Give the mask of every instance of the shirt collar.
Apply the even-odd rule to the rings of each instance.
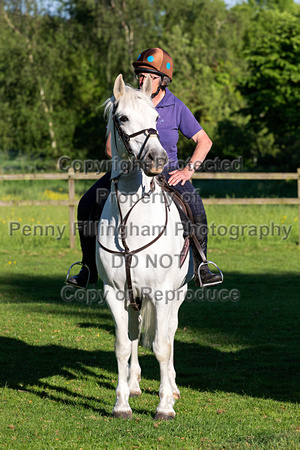
[[[166,88],[166,93],[164,97],[162,99],[157,105],[156,108],[164,107],[173,105],[175,102],[174,96],[168,88]]]

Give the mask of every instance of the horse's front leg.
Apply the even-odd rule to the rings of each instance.
[[[156,331],[153,346],[153,350],[160,366],[160,372],[161,382],[159,391],[160,401],[156,411],[155,418],[157,420],[167,420],[175,418],[175,412],[173,408],[175,401],[173,397],[173,392],[169,376],[169,364],[171,356],[172,348],[169,338],[169,323],[171,315],[171,310],[172,304],[166,298],[166,302],[163,300],[156,302],[155,309],[156,307]]]
[[[138,359],[138,341],[140,332],[141,322],[141,317],[139,311],[136,311],[131,308],[129,310],[129,335],[131,342],[131,355],[130,366],[129,383],[130,397],[140,396],[141,390],[139,384],[141,377],[141,370]]]
[[[113,409],[113,416],[117,418],[132,418],[132,411],[128,402],[130,393],[128,383],[128,363],[131,352],[131,342],[128,336],[128,312],[125,305],[125,301],[121,301],[116,298],[114,290],[111,288],[107,289],[106,299],[114,319],[116,336],[115,341],[115,351],[118,367],[118,384],[116,390],[116,403]]]

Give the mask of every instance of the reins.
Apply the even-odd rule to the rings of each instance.
[[[121,209],[120,201],[119,197],[120,197],[118,186],[119,180],[126,172],[122,172],[111,181],[114,183],[118,209],[120,217],[120,223],[119,227],[122,243],[124,250],[122,251],[112,250],[104,246],[100,241],[97,233],[97,240],[100,247],[107,252],[112,254],[124,256],[125,260],[125,269],[126,273],[127,289],[131,306],[134,310],[138,311],[141,305],[135,301],[133,292],[132,283],[131,270],[132,256],[146,249],[158,241],[165,232],[168,221],[168,205],[166,195],[162,188],[162,192],[165,208],[165,222],[163,227],[159,234],[150,242],[134,250],[130,250],[127,242],[126,241],[126,225],[130,215],[136,205],[146,197],[151,195],[155,190],[155,183],[153,177],[150,183],[150,190],[141,196],[128,211],[124,218]],[[115,116],[116,107],[114,104],[113,115],[113,121],[115,128],[120,136],[129,155],[134,155],[129,143],[130,139],[146,132],[146,138],[139,152],[137,159],[140,160],[143,151],[148,140],[151,136],[155,136],[159,138],[159,136],[156,130],[151,128],[139,131],[130,135],[125,134],[120,126],[119,120]],[[115,143],[117,149],[116,136],[116,132],[115,135]]]
[[[136,312],[140,309],[140,305],[135,302],[133,293],[132,284],[131,270],[132,256],[146,249],[155,243],[164,233],[166,229],[168,221],[168,206],[166,196],[164,191],[162,190],[163,197],[165,208],[165,222],[159,234],[151,241],[143,246],[133,250],[130,250],[128,245],[126,241],[126,225],[129,217],[131,213],[134,208],[141,200],[150,195],[154,192],[155,188],[155,183],[153,179],[151,181],[151,188],[149,192],[141,197],[137,201],[130,209],[127,213],[124,218],[122,214],[119,197],[118,180],[112,179],[113,183],[114,181],[117,203],[120,216],[120,223],[119,227],[122,243],[124,250],[122,251],[112,250],[104,246],[100,241],[97,234],[97,240],[100,247],[104,250],[112,254],[124,256],[125,260],[125,266],[127,285],[128,292],[130,301],[130,304]]]

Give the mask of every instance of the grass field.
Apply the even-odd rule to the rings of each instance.
[[[179,314],[179,325],[175,345],[175,367],[182,398],[175,403],[176,419],[169,422],[153,422],[153,416],[158,402],[159,368],[154,355],[148,349],[140,348],[140,363],[142,368],[141,397],[130,399],[134,418],[129,421],[111,419],[117,381],[117,370],[114,352],[114,328],[112,319],[105,305],[87,304],[86,300],[67,302],[62,300],[61,293],[66,272],[71,263],[80,259],[79,250],[71,251],[68,247],[68,225],[60,240],[57,234],[45,236],[45,225],[62,226],[68,224],[67,208],[2,208],[0,215],[0,341],[0,410],[1,414],[0,447],[15,449],[30,448],[34,449],[171,448],[198,449],[295,449],[300,448],[299,379],[299,294],[300,290],[297,207],[207,207],[210,230],[210,257],[224,270],[225,282],[215,293],[212,287],[198,300],[184,303]],[[239,301],[222,301],[218,294],[222,290],[239,290]],[[20,228],[10,234],[9,222],[19,222]],[[284,239],[283,225],[290,230],[288,237]],[[41,225],[33,235],[33,225]],[[96,288],[102,290],[100,281]]]

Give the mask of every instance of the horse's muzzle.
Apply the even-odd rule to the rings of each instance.
[[[155,176],[161,173],[163,170],[168,161],[168,157],[166,152],[164,150],[162,151],[157,151],[157,149],[153,150],[150,149],[146,154],[142,160],[141,162],[141,166],[144,172],[147,176]]]

